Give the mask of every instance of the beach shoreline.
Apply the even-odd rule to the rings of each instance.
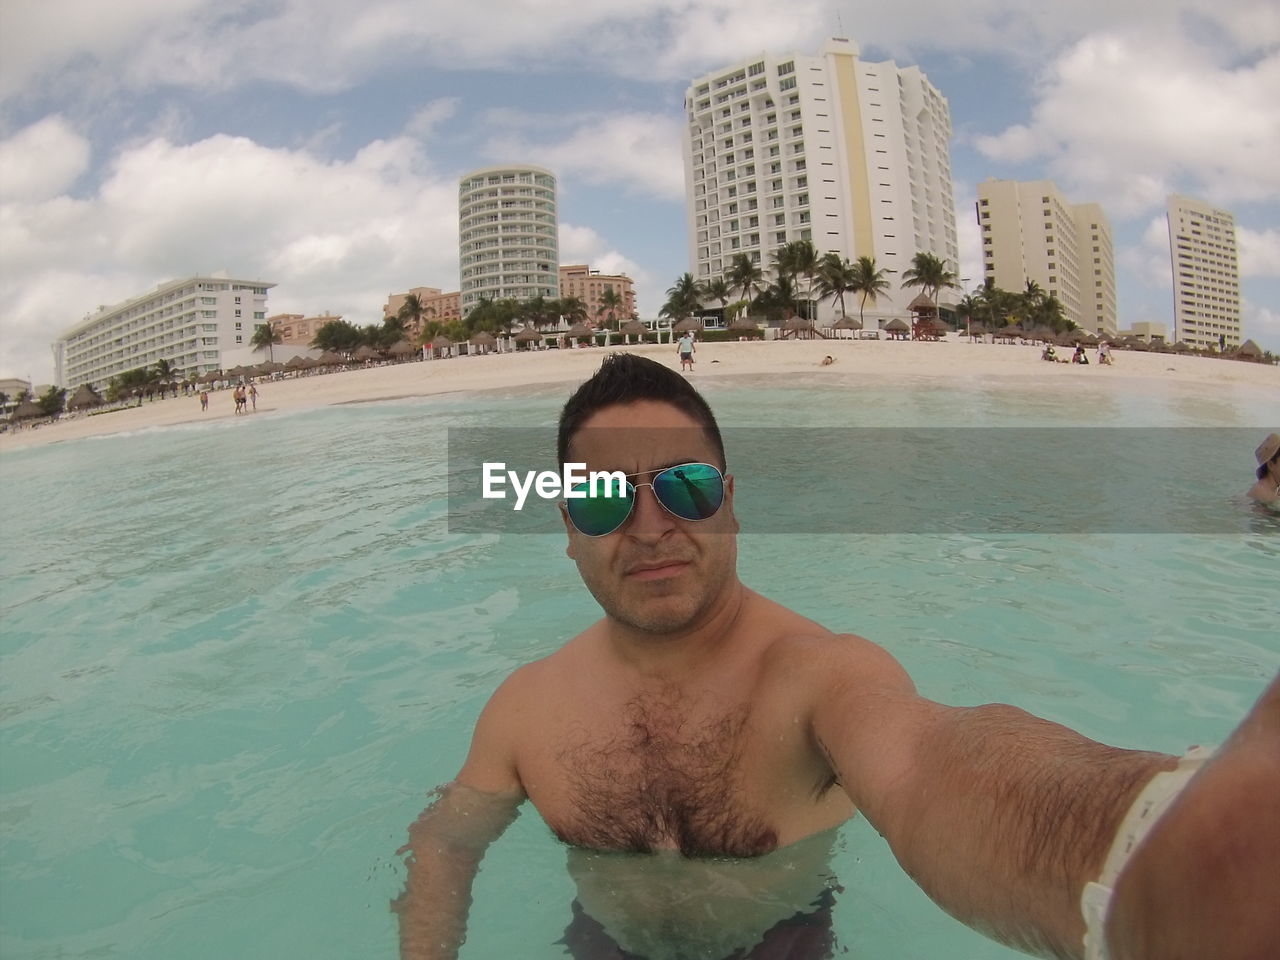
[[[722,379],[756,376],[782,380],[803,374],[804,387],[826,383],[847,388],[851,377],[890,389],[895,382],[981,378],[1023,387],[1063,389],[1076,384],[1093,389],[1104,383],[1114,390],[1141,389],[1162,381],[1209,397],[1226,386],[1273,393],[1280,409],[1280,367],[1227,360],[1163,353],[1117,352],[1115,366],[1052,364],[1040,360],[1040,346],[973,343],[955,337],[940,342],[837,340],[699,343],[692,383],[701,387]],[[578,382],[588,378],[606,354],[617,349],[636,352],[680,368],[672,345],[619,346],[510,353],[375,366],[278,380],[259,381],[259,413],[282,413],[340,404],[397,400]],[[229,388],[210,392],[210,410],[201,413],[198,395],[180,396],[98,415],[78,414],[54,423],[0,434],[0,454],[69,440],[236,418]],[[822,365],[827,354],[836,362]]]

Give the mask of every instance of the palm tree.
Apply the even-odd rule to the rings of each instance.
[[[580,297],[569,295],[557,301],[559,315],[566,319],[571,325],[576,323],[583,322],[588,318],[588,305]]]
[[[807,279],[805,306],[800,312],[808,319],[812,319],[808,305],[811,299],[814,278],[820,270],[820,260],[812,243],[807,240],[798,240],[786,243],[774,253],[772,266],[778,277],[788,277],[793,283],[803,277]]]
[[[607,316],[609,325],[616,330],[618,326],[618,318],[617,311],[625,306],[625,300],[622,295],[609,285],[599,297],[599,306],[597,310],[597,318],[603,315]]]
[[[686,272],[679,277],[674,285],[666,291],[668,299],[664,307],[664,313],[677,321],[691,317],[699,310],[701,301],[698,284],[694,279],[691,273]]]
[[[162,382],[170,382],[176,375],[176,369],[170,361],[162,358],[156,361],[154,365],[157,379]]]
[[[732,290],[742,289],[742,298],[748,302],[748,312],[752,298],[763,287],[764,277],[762,270],[745,254],[739,253],[734,256],[725,277]]]
[[[828,252],[822,259],[817,281],[819,300],[834,299],[838,301],[842,319],[845,315],[844,294],[853,291],[853,266],[836,252]]]
[[[409,293],[397,312],[396,316],[407,324],[410,330],[416,333],[421,329],[424,318],[430,315],[434,315],[434,311],[426,307],[419,295],[415,293]]]
[[[938,295],[942,289],[958,288],[958,275],[947,268],[947,262],[927,252],[919,252],[913,257],[912,267],[904,272],[902,286],[920,287],[933,304],[934,316],[938,317]]]
[[[282,342],[282,338],[278,330],[272,327],[270,323],[256,326],[250,342],[255,349],[260,349],[265,346],[268,350],[269,356],[269,362],[274,362],[273,345]]]
[[[981,301],[973,295],[967,294],[957,304],[957,314],[964,317],[966,322],[966,334],[969,330],[972,318],[975,315],[982,305]]]
[[[721,276],[707,281],[700,285],[700,294],[702,298],[719,301],[721,308],[722,320],[732,291],[726,279]]]
[[[860,294],[860,306],[859,321],[863,322],[866,301],[870,299],[873,305],[877,302],[878,296],[886,292],[890,286],[886,270],[878,269],[874,257],[861,256],[853,267],[854,282],[851,291]]]

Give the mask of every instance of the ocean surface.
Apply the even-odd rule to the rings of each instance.
[[[404,869],[396,853],[431,789],[457,773],[479,708],[512,668],[552,650],[599,615],[556,535],[461,532],[448,522],[449,434],[494,425],[535,428],[553,425],[565,387],[327,407],[55,444],[0,457],[6,547],[0,619],[0,957],[18,958],[395,958],[396,924],[387,904],[400,890]],[[1280,518],[1253,510],[1240,495],[1251,481],[1252,444],[1235,456],[1184,457],[1202,473],[1214,511],[1237,518],[1222,535],[1165,533],[743,534],[739,569],[746,584],[828,626],[877,640],[905,665],[924,695],[953,704],[1009,702],[1113,744],[1176,751],[1223,739],[1280,664],[1275,578],[1280,566]],[[1225,388],[1211,399],[1163,383],[1106,392],[1030,392],[983,380],[891,386],[824,379],[716,380],[706,392],[726,428],[1205,426],[1273,430],[1274,401]],[[1016,957],[949,919],[906,878],[875,831],[858,818],[841,830],[834,867],[842,888],[834,911],[842,955],[881,959]],[[528,809],[483,861],[464,958],[556,958],[574,894],[562,847]],[[930,484],[927,457],[908,483]],[[1170,461],[1159,472],[1176,479],[1183,467]]]

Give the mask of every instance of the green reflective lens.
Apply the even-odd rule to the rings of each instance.
[[[723,477],[718,467],[703,463],[689,463],[665,469],[654,476],[652,483],[635,485],[628,481],[611,480],[608,484],[600,482],[593,491],[588,483],[577,484],[572,491],[586,495],[566,497],[566,510],[574,527],[586,536],[599,537],[612,533],[624,524],[634,508],[636,491],[639,486],[650,486],[659,504],[672,515],[688,521],[699,521],[711,518],[722,506],[724,495]]]

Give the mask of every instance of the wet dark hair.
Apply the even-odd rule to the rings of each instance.
[[[702,427],[718,455],[720,468],[726,467],[723,443],[714,415],[704,398],[680,375],[662,364],[639,355],[628,353],[615,353],[606,357],[599,370],[579,387],[564,405],[559,421],[557,447],[558,462],[563,465],[567,461],[569,445],[574,435],[590,417],[603,408],[648,400],[667,403],[688,416]]]

